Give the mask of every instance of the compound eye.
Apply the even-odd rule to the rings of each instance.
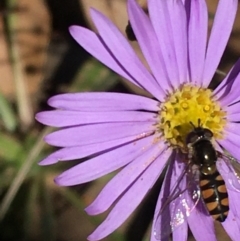
[[[206,128],[203,129],[204,135],[204,137],[208,139],[210,139],[214,136],[213,135],[212,131]]]
[[[199,137],[195,132],[191,132],[187,135],[186,139],[186,143],[187,145],[192,143],[196,142]]]

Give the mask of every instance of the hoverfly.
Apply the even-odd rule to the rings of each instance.
[[[199,118],[197,127],[190,123],[193,127],[193,130],[187,135],[186,144],[188,150],[187,157],[188,161],[187,165],[184,163],[179,164],[175,162],[169,165],[165,180],[169,182],[170,191],[163,193],[161,199],[165,200],[162,204],[161,209],[157,215],[156,221],[154,225],[155,234],[155,238],[159,240],[168,236],[183,223],[195,208],[198,208],[198,211],[211,216],[215,221],[224,222],[228,215],[229,207],[228,194],[225,181],[228,181],[229,186],[235,191],[240,192],[240,178],[236,171],[240,169],[240,164],[231,156],[227,154],[223,154],[215,149],[213,143],[213,134],[211,130],[202,127]],[[227,168],[227,175],[229,180],[224,180],[222,176],[217,169],[217,165],[221,165],[221,161],[223,161]],[[174,174],[172,178],[172,169],[176,174],[178,180],[174,180]],[[179,165],[183,167],[181,173],[177,173]]]

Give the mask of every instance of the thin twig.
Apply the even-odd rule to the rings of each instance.
[[[227,74],[224,72],[218,69],[217,68],[216,73],[225,77]]]
[[[26,160],[20,169],[10,186],[0,206],[0,220],[2,220],[7,212],[15,196],[26,177],[34,162],[39,154],[42,150],[45,144],[42,140],[45,135],[49,133],[52,129],[53,128],[47,127],[40,134],[40,135],[35,144],[31,150]]]
[[[6,33],[8,41],[8,49],[11,62],[12,69],[16,92],[17,104],[18,112],[21,125],[20,126],[21,130],[26,130],[30,126],[33,121],[33,112],[30,99],[28,95],[27,87],[25,81],[25,77],[23,71],[23,67],[21,61],[19,49],[19,45],[17,44],[16,31],[16,23],[17,21],[15,13],[9,13],[6,17]],[[8,5],[8,9],[13,9],[16,5],[17,0],[7,0]]]

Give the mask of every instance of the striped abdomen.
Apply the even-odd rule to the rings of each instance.
[[[209,213],[213,218],[214,219],[221,222],[224,222],[227,217],[229,209],[228,195],[224,180],[223,179],[217,170],[212,174],[205,174],[201,173],[200,178],[200,185],[201,193],[207,209]]]

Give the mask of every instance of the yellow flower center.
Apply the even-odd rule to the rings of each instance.
[[[206,89],[190,85],[183,85],[181,88],[175,91],[168,96],[165,102],[161,104],[159,114],[159,123],[157,124],[157,128],[163,135],[166,141],[173,147],[180,148],[184,153],[186,150],[185,142],[187,134],[193,130],[192,122],[194,126],[198,127],[198,121],[200,118],[200,123],[203,128],[211,129],[215,139],[221,139],[223,129],[226,123],[226,112],[222,110],[220,104],[212,99],[212,92],[210,89]]]

